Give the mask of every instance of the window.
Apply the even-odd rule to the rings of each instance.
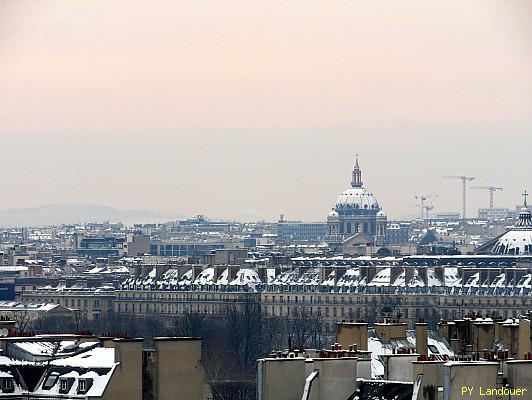
[[[52,372],[48,377],[43,385],[43,389],[48,390],[52,388],[55,384],[58,378],[59,374],[60,373],[54,372]]]
[[[429,350],[434,354],[439,354],[439,350],[433,345],[428,345]]]
[[[86,390],[86,384],[85,380],[79,380],[79,384],[78,391],[81,392],[85,392]]]
[[[9,392],[13,390],[12,378],[4,378],[2,381],[2,390],[5,392]]]
[[[67,391],[68,389],[68,381],[65,379],[61,379],[60,383],[60,387],[61,391]]]

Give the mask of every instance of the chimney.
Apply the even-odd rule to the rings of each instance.
[[[113,379],[117,383],[110,388],[109,393],[105,393],[111,398],[117,398],[138,399],[142,392],[143,370],[143,339],[139,338],[135,339],[114,339],[113,343],[115,350],[115,362],[120,363],[116,368],[116,376],[113,374]]]
[[[135,338],[133,339],[113,339],[114,346],[115,350],[115,362],[124,363],[128,363],[138,358],[142,361],[143,338]]]
[[[519,319],[518,338],[519,338],[518,342],[519,358],[527,359],[524,357],[531,352],[532,348],[531,344],[532,340],[531,331],[531,323],[530,319]]]
[[[428,355],[428,334],[427,323],[421,322],[415,323],[416,339],[416,350],[418,354],[423,355]]]
[[[236,279],[238,270],[240,269],[240,267],[236,265],[229,265],[228,267],[227,265],[228,271],[228,278],[229,282],[230,282]]]
[[[111,348],[115,347],[113,341],[114,337],[102,336],[97,338],[100,344],[100,347],[107,348]],[[116,351],[115,353],[115,360],[116,358]]]
[[[349,346],[353,344],[357,344],[359,350],[364,350],[364,351],[368,349],[368,324],[364,322],[342,322],[337,324],[337,342],[345,348],[349,348]]]
[[[155,364],[153,367],[153,384],[154,398],[161,400],[169,400],[179,398],[190,400],[202,400],[206,384],[206,382],[201,362],[201,353],[202,339],[189,337],[158,337],[154,338],[155,350]]]
[[[447,322],[448,321],[440,321],[438,324],[439,331],[442,336],[450,343],[450,333],[449,326]]]
[[[257,268],[258,276],[262,283],[266,284],[268,283],[267,266],[260,266]]]
[[[200,275],[204,268],[203,265],[194,265],[192,266],[193,274],[193,281]]]

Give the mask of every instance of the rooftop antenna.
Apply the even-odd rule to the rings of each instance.
[[[462,219],[466,220],[466,197],[467,181],[471,181],[475,179],[475,177],[462,176],[447,175],[442,177],[444,178],[457,179],[462,180]]]

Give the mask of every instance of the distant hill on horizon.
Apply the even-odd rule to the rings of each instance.
[[[165,216],[157,212],[146,210],[122,210],[102,205],[86,204],[51,204],[33,208],[7,209],[0,209],[0,227],[35,227],[55,225],[97,222],[121,222],[125,224],[142,223],[151,223],[168,221],[175,217]]]

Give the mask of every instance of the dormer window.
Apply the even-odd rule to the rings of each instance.
[[[70,390],[73,384],[75,379],[70,377],[61,377],[60,380],[60,388],[59,393],[64,394],[68,393]]]
[[[79,378],[78,382],[78,386],[77,393],[80,394],[86,394],[89,390],[91,387],[93,383],[93,379],[91,378]]]
[[[59,373],[57,372],[52,372],[47,378],[44,384],[43,383],[43,388],[44,390],[48,390],[52,388],[56,383],[59,376]]]
[[[6,393],[10,393],[14,391],[13,380],[13,378],[11,377],[7,377],[7,376],[1,378],[1,386],[2,392]]]

